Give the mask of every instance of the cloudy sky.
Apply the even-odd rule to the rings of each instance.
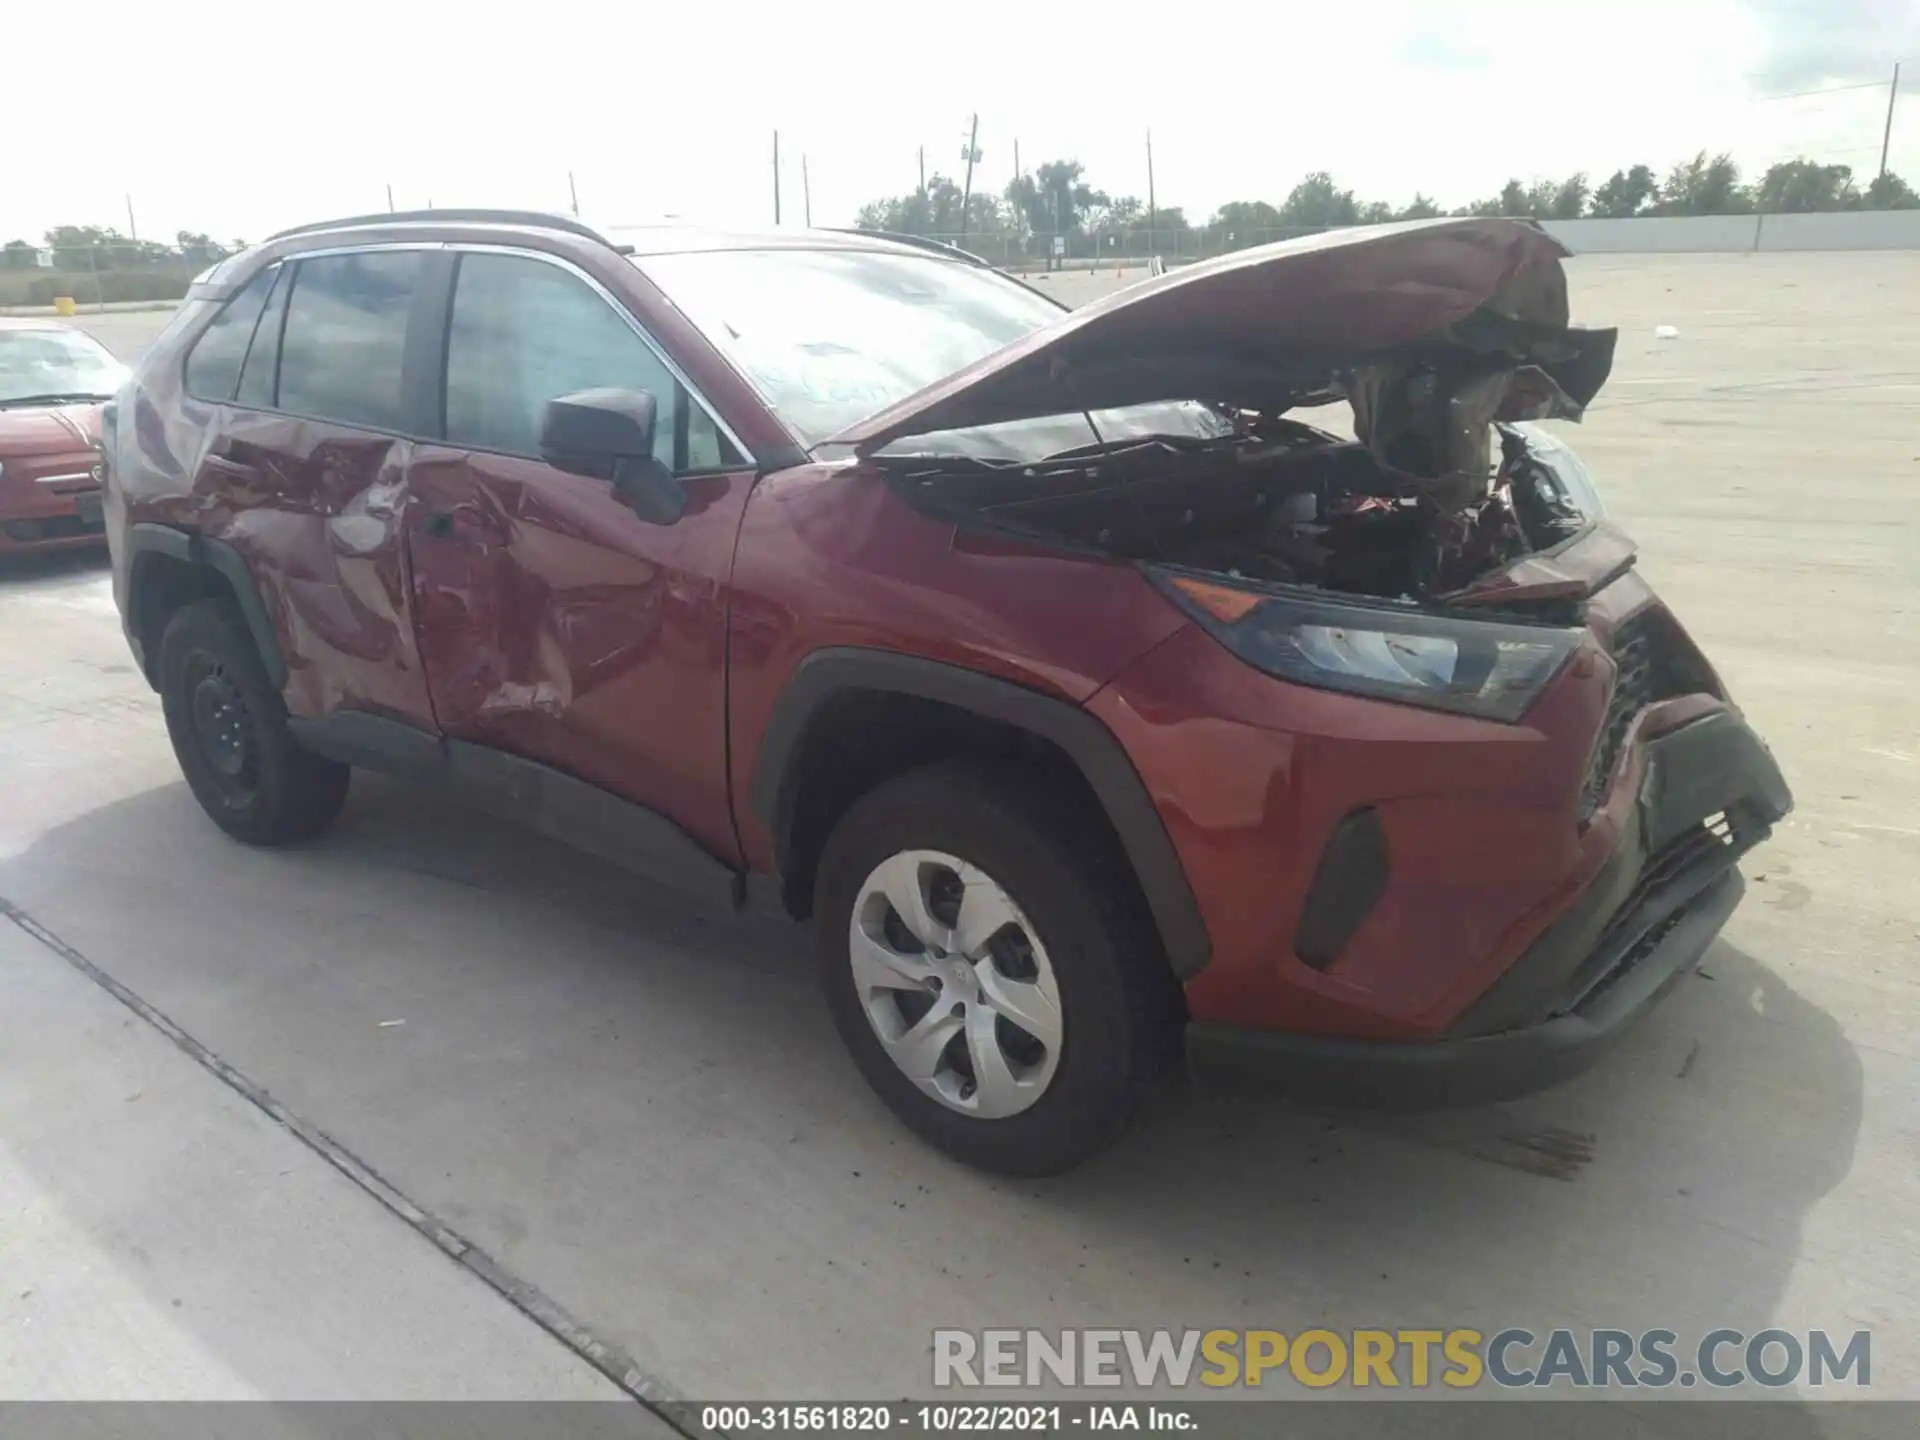
[[[781,131],[786,219],[802,210],[800,155],[807,155],[815,222],[848,223],[863,200],[912,188],[920,145],[930,170],[957,168],[968,115],[980,113],[978,188],[1000,190],[1013,173],[1015,139],[1026,166],[1063,154],[1083,160],[1096,186],[1145,194],[1144,133],[1152,127],[1158,199],[1198,217],[1228,198],[1281,198],[1304,171],[1325,168],[1365,195],[1402,201],[1421,189],[1450,206],[1495,191],[1504,180],[1670,163],[1699,149],[1730,150],[1750,171],[1799,153],[1873,173],[1885,111],[1886,88],[1767,98],[1886,78],[1896,58],[1907,62],[1892,165],[1920,184],[1920,0],[1343,0],[1330,6],[1210,1],[1131,7],[1057,0],[967,0],[960,5],[707,3],[671,6],[591,0],[453,7],[414,0],[335,0],[297,7],[282,0],[91,0],[84,26],[56,5],[18,6],[6,23],[8,140],[0,177],[0,237],[37,236],[55,222],[125,226],[129,193],[144,237],[191,229],[250,238],[301,220],[384,208],[389,184],[399,206],[493,204],[565,209],[572,170],[585,218],[605,225],[669,215],[751,224],[771,219],[771,132]]]

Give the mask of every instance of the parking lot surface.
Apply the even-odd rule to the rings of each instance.
[[[1920,985],[1920,545],[1920,255],[1602,256],[1570,265],[1577,319],[1623,329],[1614,376],[1583,427],[1569,429],[1652,580],[1693,631],[1782,763],[1800,807],[1748,863],[1749,895],[1700,969],[1591,1074],[1520,1103],[1420,1118],[1363,1117],[1168,1089],[1121,1144],[1077,1173],[1044,1184],[1001,1181],[950,1164],[907,1137],[858,1079],[816,997],[805,933],[705,912],[591,860],[432,797],[360,778],[343,821],[319,842],[283,853],[244,850],[204,820],[177,774],[158,711],[121,640],[102,560],[15,562],[0,577],[0,896],[455,1233],[668,1388],[697,1397],[896,1397],[929,1393],[933,1327],[1571,1327],[1873,1330],[1873,1393],[1920,1398]],[[42,1216],[56,1248],[0,1246],[0,1272],[80,1255],[133,1333],[185,1326],[194,1364],[45,1372],[0,1360],[6,1393],[287,1393],[323,1383],[261,1357],[265,1339],[218,1316],[251,1305],[196,1231],[206,1207],[227,1207],[259,1286],[351,1300],[351,1263],[327,1249],[360,1230],[408,1303],[473,1330],[407,1391],[555,1394],[596,1379],[537,1358],[566,1352],[409,1226],[245,1105],[233,1137],[200,1143],[232,1094],[41,941],[3,933],[7,1062],[0,1109],[0,1234],[26,1209]],[[76,1346],[102,1320],[83,1306],[36,1313],[18,1291],[60,1286],[59,1275],[0,1289],[0,1331],[30,1318]],[[108,1114],[173,1180],[89,1152],[67,1131]],[[303,1333],[325,1353],[380,1347],[406,1314],[371,1306],[362,1332],[331,1322]],[[166,317],[122,315],[102,338],[134,351]],[[292,1181],[302,1225],[262,1197]],[[337,1364],[333,1392],[387,1373]],[[529,1346],[516,1361],[500,1326],[522,1326]]]

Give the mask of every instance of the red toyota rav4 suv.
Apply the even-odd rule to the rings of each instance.
[[[1027,1174],[1069,1166],[1117,1131],[1140,1089],[1182,1051],[1200,1075],[1271,1075],[1354,1099],[1449,1103],[1536,1087],[1582,1064],[1697,960],[1742,894],[1736,862],[1791,806],[1780,772],[1681,627],[1633,571],[1630,542],[1593,516],[1579,462],[1528,419],[1577,417],[1610,368],[1613,332],[1570,329],[1561,247],[1527,222],[1465,220],[1373,227],[1243,252],[1145,282],[1073,313],[963,253],[866,234],[645,232],[625,246],[557,217],[446,211],[330,222],[286,233],[209,271],[108,412],[104,445],[116,598],[191,788],[217,825],[253,844],[309,837],[341,809],[352,765],[438,781],[588,849],[734,906],[764,905],[816,925],[829,1006],[866,1080],[915,1131],[970,1162]],[[1289,412],[1347,399],[1358,441],[1310,427]]]

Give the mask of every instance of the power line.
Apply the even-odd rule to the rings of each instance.
[[[1888,85],[1886,80],[1874,80],[1772,95],[1764,95],[1749,97],[1753,103],[1767,102],[1792,99],[1870,89],[1884,89]]]

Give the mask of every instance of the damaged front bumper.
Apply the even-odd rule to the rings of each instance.
[[[1590,1065],[1701,958],[1742,897],[1743,883],[1736,865],[1792,807],[1791,794],[1765,743],[1733,711],[1717,710],[1648,742],[1630,823],[1600,872],[1572,905],[1439,1040],[1377,1043],[1194,1021],[1186,1031],[1189,1067],[1202,1085],[1278,1087],[1338,1103],[1430,1109],[1509,1098],[1561,1081]]]

